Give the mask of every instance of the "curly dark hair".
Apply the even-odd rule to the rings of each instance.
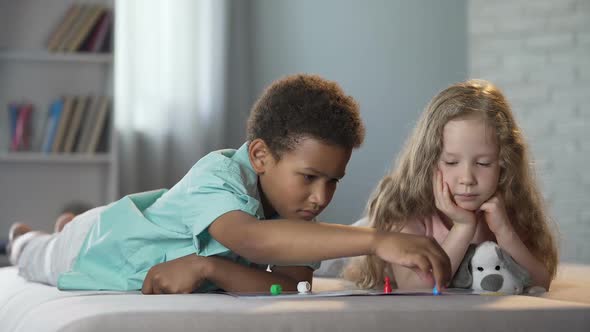
[[[338,84],[316,75],[298,74],[285,77],[274,82],[265,90],[253,106],[248,122],[248,141],[261,138],[266,143],[274,156],[280,158],[282,153],[293,150],[300,139],[309,137],[334,145],[352,149],[360,146],[364,139],[365,130],[359,112],[359,107],[356,101],[350,96],[346,95]]]

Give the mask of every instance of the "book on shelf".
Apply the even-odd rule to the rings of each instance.
[[[9,117],[10,121],[10,129],[9,150],[14,152],[19,151],[27,151],[31,150],[31,127],[33,108],[32,104],[28,103],[10,103],[8,106]]]
[[[46,154],[63,153],[71,153],[92,154],[109,151],[109,147],[112,128],[112,120],[111,99],[107,96],[66,96],[55,99],[50,105],[39,135],[34,135],[32,128],[33,105],[29,103],[11,103],[7,109],[11,124],[9,146],[9,151],[39,151]],[[32,143],[32,137],[37,136],[35,144]]]
[[[28,103],[20,104],[16,128],[15,132],[14,143],[14,151],[29,151],[31,148],[31,124],[33,108],[32,104]]]
[[[13,144],[14,146],[14,141],[17,123],[18,119],[19,105],[18,103],[10,103],[7,110],[8,112],[10,130],[9,131],[9,149],[12,149]]]
[[[68,9],[64,15],[60,23],[50,36],[47,47],[50,52],[55,52],[59,51],[59,48],[68,33],[72,28],[74,21],[82,9],[82,5],[77,3],[73,3]]]
[[[70,96],[66,96],[64,99],[64,104],[58,127],[53,143],[51,152],[57,153],[62,152],[64,142],[67,129],[71,120],[71,115],[72,115],[76,100],[75,97]]]
[[[109,43],[108,41],[113,22],[112,10],[101,4],[88,4],[74,3],[69,8],[59,24],[51,35],[47,45],[50,52],[77,52],[81,51],[90,52],[101,52],[110,51],[110,47],[106,47]]]
[[[98,21],[82,45],[79,50],[83,52],[91,52],[95,53],[104,52],[110,52],[110,35],[112,31],[113,11],[107,8],[101,15]]]
[[[52,152],[53,143],[55,139],[59,125],[64,104],[63,98],[59,98],[52,103],[49,110],[44,132],[44,138],[42,142],[41,152],[48,153]]]
[[[76,33],[80,28],[82,24],[90,12],[90,7],[86,5],[81,4],[79,10],[74,17],[72,22],[70,26],[66,32],[60,40],[56,50],[58,52],[65,52],[70,42]]]
[[[86,151],[90,137],[92,134],[92,130],[95,125],[96,121],[96,114],[98,114],[102,97],[93,96],[89,102],[87,111],[81,125],[81,129],[75,148],[75,152],[80,153],[86,153]]]
[[[83,151],[90,154],[98,152],[106,152],[106,144],[108,144],[108,140],[110,128],[110,115],[111,111],[110,106],[110,98],[106,96],[101,96],[95,117],[94,125],[91,129],[91,133],[86,147],[82,147]]]
[[[110,149],[111,138],[110,133],[112,129],[113,123],[112,116],[113,114],[111,109],[107,109],[103,128],[101,132],[99,140],[97,145],[94,149],[93,153],[108,153]]]
[[[70,124],[66,131],[67,133],[65,141],[63,147],[62,152],[67,153],[72,153],[73,151],[75,142],[79,135],[82,118],[84,117],[87,107],[89,97],[82,96],[77,98],[76,105],[73,111]]]
[[[83,42],[94,26],[97,22],[101,15],[106,9],[106,7],[99,5],[87,5],[86,14],[81,21],[80,25],[74,31],[64,48],[63,51],[68,52],[74,52],[79,50]]]

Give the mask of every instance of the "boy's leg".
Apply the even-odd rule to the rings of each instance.
[[[23,238],[22,236],[32,231],[32,229],[29,225],[22,223],[13,223],[10,228],[8,237],[8,241],[6,245],[6,252],[12,265],[16,265],[19,257],[24,247],[34,235],[30,234]]]
[[[71,221],[63,222],[58,218],[55,225],[55,229],[60,229],[60,231],[50,234],[37,231],[32,231],[28,225],[18,223],[12,225],[9,237],[9,244],[10,252],[9,257],[11,264],[18,266],[20,276],[30,281],[43,283],[55,286],[60,273],[64,271],[70,267],[59,260],[65,257],[71,257],[71,253],[64,252],[64,243],[81,242],[76,240],[76,235],[72,236],[69,232],[62,231],[64,226]],[[76,254],[79,248],[75,248]],[[84,238],[85,234],[80,234]]]
[[[9,240],[0,240],[0,255],[10,256],[11,249],[12,243],[15,238],[27,232],[31,231],[30,226],[22,223],[14,223],[9,232]],[[76,215],[71,212],[64,212],[57,218],[54,227],[54,232],[61,232],[66,225],[73,220]]]
[[[55,286],[61,273],[66,272],[70,270],[86,237],[92,226],[96,222],[100,219],[100,213],[107,207],[99,207],[88,211],[61,225],[62,231],[51,234],[45,234],[41,232],[31,231],[14,238],[12,246],[13,252],[15,256],[14,261],[19,268],[19,274],[28,280],[47,284]],[[56,228],[60,225],[56,221]],[[14,252],[18,249],[18,255]]]
[[[14,223],[9,232],[9,238],[8,249],[9,259],[12,265],[18,266],[19,270],[19,274],[28,280],[37,282],[48,283],[46,270],[48,270],[44,253],[47,252],[47,246],[51,243],[52,235],[38,231],[33,231],[30,226],[22,223]]]
[[[56,238],[60,233],[49,234],[37,231],[30,231],[15,239],[12,245],[12,251],[10,257],[11,263],[19,267],[19,275],[30,281],[38,282],[53,285],[55,284],[50,281],[51,261],[52,249]]]
[[[32,229],[29,225],[22,223],[14,223],[10,228],[8,240],[5,245],[6,254],[9,258],[12,265],[17,265],[18,257],[24,246],[28,241],[24,239],[17,241],[16,250],[14,257],[11,253],[14,251],[12,249],[14,241],[20,236],[32,231]],[[75,214],[69,212],[65,212],[60,215],[56,220],[54,227],[54,232],[57,233],[61,232],[65,226],[75,218]]]
[[[64,227],[74,220],[73,214],[63,213],[56,221],[54,227],[56,233],[50,234],[32,230],[27,224],[15,223],[11,228],[8,247],[10,250],[9,258],[11,263],[19,267],[19,275],[30,281],[38,282],[56,286],[58,275],[69,268],[69,262],[76,256],[85,234],[89,227],[87,222],[81,222],[83,230],[79,230],[80,227],[67,227],[68,231],[64,231]],[[71,248],[71,243],[79,246],[76,248],[72,248],[76,253],[70,253],[66,251]],[[62,259],[67,259],[67,262],[62,262]]]
[[[10,229],[8,239],[9,243],[13,242],[16,238],[28,232],[32,231],[32,229],[29,225],[22,223],[18,223],[18,222],[12,224]]]

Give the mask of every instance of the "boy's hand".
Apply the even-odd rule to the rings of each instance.
[[[437,242],[433,238],[401,233],[389,232],[387,233],[381,233],[376,243],[375,254],[387,262],[400,265],[409,268],[419,275],[422,279],[430,281],[434,280],[439,290],[443,289],[451,279],[451,263],[448,256]]]
[[[195,254],[191,254],[177,259],[155,265],[148,272],[144,280],[141,292],[144,294],[188,294],[197,289],[206,278],[209,269],[207,257],[202,257]]]
[[[444,182],[441,171],[436,168],[433,178],[433,189],[436,207],[448,217],[452,220],[454,224],[458,224],[472,226],[476,226],[476,215],[472,212],[459,207],[453,200],[448,184]]]

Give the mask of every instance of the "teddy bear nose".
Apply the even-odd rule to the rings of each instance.
[[[498,274],[492,274],[484,277],[481,282],[481,287],[483,290],[495,292],[502,288],[503,282],[503,276]]]

